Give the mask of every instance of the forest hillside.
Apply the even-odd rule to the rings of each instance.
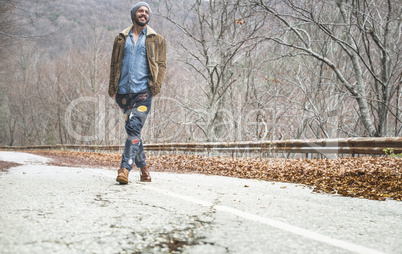
[[[401,24],[402,8],[399,0],[380,1],[311,0],[307,1],[283,0],[220,1],[194,0],[165,1],[153,0],[149,2],[153,14],[149,25],[166,38],[168,63],[167,72],[161,93],[154,99],[152,109],[143,132],[143,138],[146,143],[177,142],[252,141],[315,138],[402,136],[401,78],[402,68]],[[125,28],[131,25],[130,9],[138,1],[80,0],[5,0],[0,2],[0,54],[0,144],[5,145],[85,144],[113,145],[120,144],[125,140],[124,119],[116,104],[108,95],[110,59],[114,37]]]

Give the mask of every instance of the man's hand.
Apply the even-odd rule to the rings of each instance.
[[[116,97],[116,94],[114,94],[112,98],[113,98],[114,101]]]

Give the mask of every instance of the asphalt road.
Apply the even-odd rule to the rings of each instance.
[[[17,162],[25,165],[12,168],[8,173],[0,173],[0,253],[402,253],[402,202],[392,201],[375,201],[313,193],[311,189],[300,185],[191,174],[152,173],[153,183],[140,183],[138,171],[130,174],[130,183],[124,187],[115,182],[116,171],[104,169],[60,167],[48,165],[48,159],[36,155],[11,152],[0,152],[0,160]]]

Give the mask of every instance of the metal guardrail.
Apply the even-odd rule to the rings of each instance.
[[[233,155],[239,153],[264,153],[271,154],[278,153],[301,154],[346,154],[357,155],[361,154],[380,155],[385,155],[384,149],[392,148],[394,153],[398,154],[402,153],[402,137],[387,137],[383,138],[351,138],[329,139],[293,140],[283,140],[256,142],[232,142],[200,143],[172,143],[150,144],[144,144],[144,147],[147,151],[160,152],[205,153],[210,154],[215,152],[222,153],[231,153]],[[105,152],[121,151],[124,146],[118,145],[109,146],[105,145],[98,146],[94,145],[54,145],[50,146],[21,146],[17,147],[11,146],[4,146],[0,148],[4,150],[77,150]]]
[[[335,139],[298,140],[287,140],[256,142],[242,142],[220,143],[193,143],[153,144],[144,145],[148,150],[165,151],[173,151],[177,150],[184,151],[201,152],[217,150],[223,152],[250,151],[254,152],[291,153],[315,153],[330,154],[334,153],[343,154],[385,154],[384,149],[388,148],[392,148],[395,153],[402,153],[402,137],[396,137],[394,138],[357,138]]]

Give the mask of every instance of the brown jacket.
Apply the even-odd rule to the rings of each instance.
[[[151,74],[151,78],[149,82],[149,86],[153,96],[157,95],[160,92],[162,84],[166,71],[166,44],[164,38],[160,35],[155,32],[151,27],[147,26],[146,43],[145,41],[148,61]],[[111,97],[117,93],[119,80],[120,78],[122,63],[124,46],[128,35],[133,26],[131,26],[120,33],[115,37],[111,59],[110,72],[109,88],[108,92]]]

